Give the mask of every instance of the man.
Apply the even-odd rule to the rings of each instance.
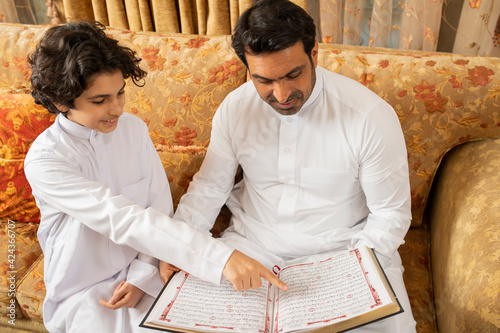
[[[405,143],[398,119],[391,106],[365,87],[350,79],[317,67],[318,50],[313,19],[301,8],[286,0],[264,0],[258,2],[239,18],[232,40],[233,48],[248,69],[251,80],[228,95],[214,115],[210,146],[203,164],[180,203],[174,217],[207,232],[212,226],[221,206],[226,202],[232,213],[231,225],[221,238],[225,243],[256,259],[269,268],[288,259],[304,256],[323,255],[363,245],[374,248],[404,309],[404,313],[369,325],[359,330],[386,332],[415,332],[415,326],[402,277],[403,268],[397,249],[403,242],[411,221],[410,194]],[[243,180],[235,185],[233,179],[239,164],[243,170]]]

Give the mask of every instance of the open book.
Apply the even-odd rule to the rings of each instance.
[[[279,278],[289,286],[289,291],[283,291],[264,280],[262,288],[245,291],[236,291],[227,279],[219,286],[203,281],[184,272],[177,273],[163,289],[140,326],[168,331],[183,332],[246,332],[281,333],[294,331],[337,332],[360,326],[403,311],[372,250],[368,248],[361,248],[338,253],[327,260],[290,265],[281,269],[278,274]]]

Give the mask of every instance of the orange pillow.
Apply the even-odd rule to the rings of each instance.
[[[28,182],[24,174],[24,159],[30,146],[37,136],[53,123],[55,115],[51,114],[43,107],[35,104],[30,94],[0,94],[0,218],[14,220],[18,222],[40,222],[40,213],[37,207]]]

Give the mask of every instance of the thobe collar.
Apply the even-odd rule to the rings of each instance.
[[[57,117],[57,121],[64,132],[73,136],[83,139],[89,140],[93,138],[102,133],[78,124],[68,119],[63,113],[59,113]]]
[[[320,93],[323,89],[323,78],[322,73],[319,66],[318,65],[315,69],[316,75],[316,81],[312,92],[308,99],[301,108],[298,113],[302,112],[302,110],[306,109],[314,103],[320,94]]]

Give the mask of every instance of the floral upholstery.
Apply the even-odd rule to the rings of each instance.
[[[19,222],[38,222],[40,218],[39,211],[31,194],[31,190],[24,174],[24,158],[30,145],[42,130],[49,126],[56,117],[44,108],[35,104],[30,94],[0,94],[0,119],[2,119],[2,126],[0,130],[0,142],[1,146],[0,155],[0,218],[9,219]]]
[[[127,100],[126,111],[135,114],[147,123],[154,143],[168,146],[195,147],[207,147],[210,137],[212,114],[228,93],[243,83],[246,78],[246,71],[230,48],[228,36],[214,37],[206,37],[179,35],[175,37],[143,33],[131,33],[109,28],[108,34],[121,41],[123,45],[135,48],[142,59],[143,68],[148,72],[147,82],[144,87],[137,87],[132,84],[127,84]]]
[[[16,297],[20,305],[20,308],[24,316],[31,319],[35,319],[39,321],[43,321],[42,314],[43,301],[45,297],[45,285],[43,279],[43,269],[44,257],[42,253],[32,265],[26,274],[25,273],[19,282],[19,286],[17,289]]]
[[[449,200],[433,201],[430,211],[431,219],[443,222],[432,224],[432,268],[434,275],[434,289],[438,326],[445,332],[498,332],[500,328],[500,304],[499,300],[500,286],[500,160],[500,139],[473,142],[455,148],[446,156],[437,178],[436,195]],[[449,254],[444,257],[441,253]]]
[[[319,65],[343,75],[353,78],[369,88],[392,105],[399,117],[404,133],[408,151],[412,197],[413,226],[420,225],[432,182],[440,162],[445,153],[453,147],[468,141],[500,136],[500,113],[492,110],[498,110],[500,91],[500,81],[498,73],[500,69],[500,58],[491,58],[420,52],[408,52],[389,49],[378,49],[337,45],[323,45],[320,49]]]
[[[500,311],[492,304],[498,304],[498,272],[498,249],[492,250],[499,233],[485,224],[499,218],[492,209],[485,209],[486,204],[497,204],[486,185],[486,178],[495,186],[500,187],[500,179],[494,177],[494,166],[499,166],[498,145],[460,145],[469,141],[500,136],[500,59],[454,55],[324,44],[320,44],[319,65],[352,78],[371,89],[393,106],[400,119],[408,148],[413,216],[412,226],[400,251],[405,269],[404,276],[418,332],[435,332],[439,330],[445,332],[461,332],[465,321],[470,318],[481,323],[489,323]],[[143,87],[127,84],[125,111],[136,115],[147,123],[170,184],[175,208],[203,160],[210,138],[212,114],[227,94],[245,82],[247,73],[228,45],[230,36],[198,36],[133,32],[109,28],[107,34],[136,51],[148,73]],[[18,318],[35,322],[41,320],[41,306],[45,291],[43,281],[43,257],[36,238],[39,214],[22,171],[24,155],[33,139],[53,121],[53,116],[34,104],[29,95],[29,70],[25,59],[48,27],[0,24],[0,129],[0,218],[16,220],[17,284]],[[471,279],[461,266],[466,261],[471,269],[487,261],[492,270],[481,274],[473,291],[482,296],[475,299],[471,294],[457,293],[460,278]],[[8,303],[6,279],[8,258],[1,257],[0,285],[0,308],[5,316]],[[477,251],[456,257],[456,261],[443,261],[454,248],[463,245],[466,234]],[[468,150],[446,161],[443,175],[436,176],[442,157],[457,144]],[[224,208],[212,231],[216,237],[227,226],[230,213]],[[0,249],[2,255],[8,251],[8,235],[1,233],[9,222],[0,222]],[[473,207],[475,227],[464,223],[461,207]],[[473,169],[460,162],[467,157],[477,162]],[[491,175],[477,183],[473,179],[482,173]],[[429,198],[433,181],[441,187]],[[428,217],[423,213],[427,206],[432,206],[434,210]],[[485,245],[496,257],[485,257]],[[434,202],[447,203],[454,207],[429,205]],[[486,309],[479,305],[489,297],[490,302]],[[451,301],[459,307],[446,309]],[[447,217],[447,210],[454,208],[453,214]],[[463,173],[460,183],[452,184]],[[429,252],[433,245],[432,260]],[[491,157],[493,165],[486,163]]]
[[[18,284],[21,279],[42,253],[36,234],[38,227],[38,223],[22,223],[0,219],[0,311],[0,315],[5,315],[11,312],[9,307],[13,298],[11,284],[12,283]],[[16,311],[16,318],[22,317],[22,312]],[[15,240],[14,244],[11,240]]]

